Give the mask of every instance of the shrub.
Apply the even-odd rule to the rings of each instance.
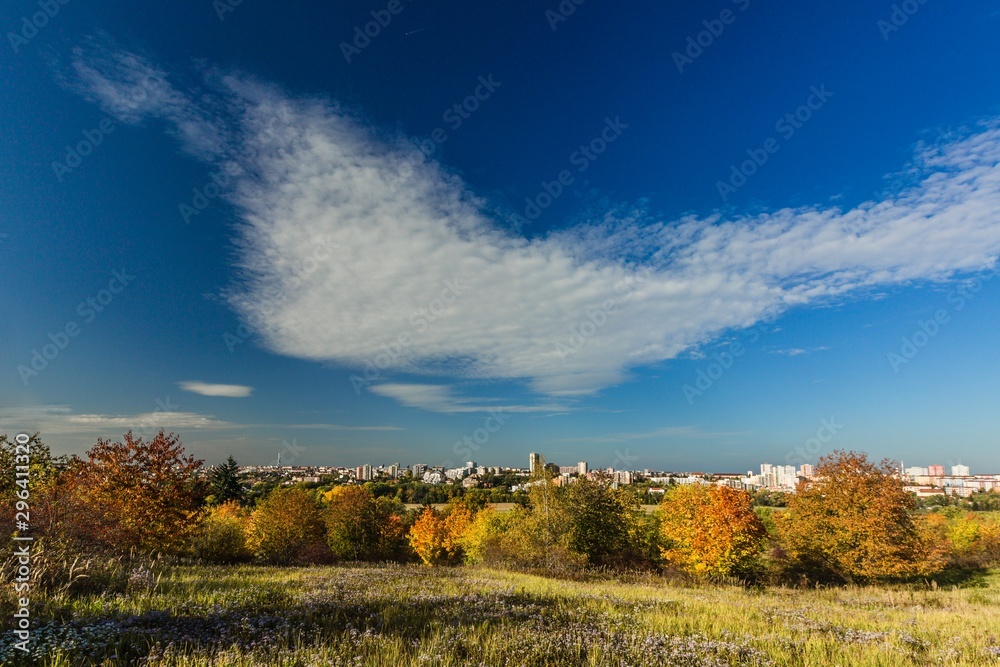
[[[255,559],[261,562],[275,564],[322,562],[329,559],[330,553],[325,543],[325,527],[319,505],[308,491],[301,489],[277,489],[261,502],[251,516],[247,533],[247,544]]]
[[[248,515],[235,499],[207,510],[195,533],[193,540],[193,550],[196,557],[213,563],[234,563],[250,560],[252,554],[247,544]]]

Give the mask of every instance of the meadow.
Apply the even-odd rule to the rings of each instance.
[[[182,566],[129,570],[117,585],[82,594],[55,593],[39,599],[34,607],[31,657],[17,655],[6,632],[0,644],[2,664],[73,665],[135,665],[185,667],[274,665],[288,667],[331,665],[384,667],[473,665],[487,667],[597,665],[771,666],[828,665],[875,667],[915,665],[1000,665],[1000,571],[991,571],[956,587],[910,584],[905,586],[796,588],[687,583],[657,575],[596,575],[586,580],[564,580],[470,566],[433,568],[417,565],[391,564],[296,567],[226,566]],[[7,618],[9,599],[0,603]]]

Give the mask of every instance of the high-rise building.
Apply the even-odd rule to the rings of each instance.
[[[944,466],[935,464],[928,466],[928,475],[934,477],[939,477],[944,475]]]
[[[423,475],[427,468],[427,464],[414,464],[412,467],[412,473],[414,477],[419,477]]]
[[[970,476],[970,470],[968,466],[960,464],[958,464],[951,467],[951,476]]]
[[[399,471],[399,465],[400,464],[396,463],[389,467],[389,477],[394,480],[398,477]]]
[[[370,464],[365,464],[361,466],[358,466],[355,471],[355,476],[358,481],[370,481],[372,478],[372,468]]]
[[[811,479],[814,475],[814,466],[811,464],[803,464],[800,468],[800,475],[807,479]]]
[[[577,473],[581,476],[587,475],[588,471],[588,464],[585,460],[577,463]]]
[[[529,455],[529,470],[530,474],[535,474],[541,470],[541,455],[532,451]]]

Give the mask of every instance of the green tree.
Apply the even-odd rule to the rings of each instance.
[[[230,455],[226,462],[212,467],[209,473],[208,479],[211,496],[211,503],[218,505],[232,501],[236,501],[243,505],[246,495],[245,490],[240,480],[238,462]]]
[[[635,522],[634,515],[640,511],[635,497],[623,490],[613,490],[607,480],[594,481],[586,478],[580,478],[569,485],[566,499],[571,519],[569,545],[572,550],[587,557],[589,562],[594,564],[620,560],[629,553],[630,528]]]

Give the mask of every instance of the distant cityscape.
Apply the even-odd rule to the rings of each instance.
[[[249,476],[279,473],[287,484],[337,481],[343,483],[414,481],[435,485],[460,483],[464,488],[477,488],[488,475],[514,477],[524,480],[506,489],[513,492],[525,489],[531,484],[531,477],[546,467],[552,476],[553,485],[567,485],[582,477],[592,479],[607,478],[615,485],[630,485],[641,482],[654,484],[647,489],[651,494],[664,493],[668,485],[685,484],[719,484],[752,491],[766,490],[793,494],[799,481],[812,479],[816,476],[814,464],[788,465],[760,464],[760,472],[722,473],[697,471],[635,470],[616,469],[612,467],[591,469],[587,461],[580,461],[572,465],[547,464],[541,455],[533,452],[529,456],[528,466],[523,468],[480,465],[470,460],[460,467],[433,466],[422,463],[402,466],[398,463],[374,466],[370,464],[353,467],[280,465],[280,455],[277,465],[241,467],[241,472]],[[906,484],[906,489],[921,498],[944,494],[951,496],[967,497],[978,491],[1000,490],[1000,474],[972,474],[968,465],[954,464],[946,474],[945,466],[938,464],[921,467],[904,467],[900,464],[899,474]]]

